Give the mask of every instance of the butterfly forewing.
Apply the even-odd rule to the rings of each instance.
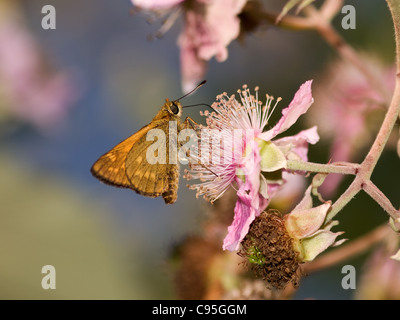
[[[91,169],[93,175],[105,183],[120,187],[130,188],[142,195],[150,197],[155,197],[162,196],[167,204],[176,202],[177,197],[179,170],[178,164],[168,164],[169,158],[168,129],[169,119],[160,119],[152,122],[127,139],[123,141],[98,159]],[[149,163],[147,157],[149,148],[154,142],[154,140],[147,140],[147,133],[153,129],[159,129],[163,131],[166,137],[166,143],[165,148],[158,148],[155,155],[160,159],[166,159],[160,163]]]
[[[105,183],[116,186],[121,187],[130,188],[131,184],[126,174],[126,158],[129,152],[142,135],[141,130],[120,143],[108,152],[99,158],[94,164],[91,169],[92,174],[99,179]]]

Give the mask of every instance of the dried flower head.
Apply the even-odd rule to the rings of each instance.
[[[286,230],[284,220],[276,214],[269,212],[263,212],[252,224],[248,233],[242,241],[242,248],[238,255],[247,258],[249,267],[254,271],[256,275],[261,277],[270,285],[275,288],[280,289],[284,288],[291,280],[294,285],[297,285],[298,279],[297,271],[300,263],[299,254],[294,248],[293,241]]]

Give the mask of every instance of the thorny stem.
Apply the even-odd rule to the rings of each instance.
[[[347,205],[361,189],[361,184],[355,183],[357,179],[357,176],[356,178],[353,182],[344,193],[341,194],[341,195],[332,206],[331,209],[327,215],[326,220],[326,222],[331,221],[333,217]]]
[[[393,206],[390,201],[376,185],[371,181],[367,181],[366,183],[362,185],[363,190],[372,198],[394,219],[398,218],[399,214],[398,210],[396,210]]]

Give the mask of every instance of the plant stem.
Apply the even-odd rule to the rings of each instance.
[[[362,165],[366,167],[366,171],[371,174],[380,156],[398,118],[400,111],[400,36],[400,0],[387,0],[393,19],[395,32],[396,46],[396,84],[391,103],[379,132],[371,148]]]
[[[288,169],[296,171],[303,171],[323,173],[330,173],[347,174],[356,175],[358,170],[359,165],[350,163],[346,164],[321,164],[317,163],[307,162],[296,160],[288,160],[287,165]]]
[[[400,211],[394,208],[390,201],[377,186],[370,181],[368,181],[362,185],[363,190],[370,196],[395,220],[399,218],[400,218]]]
[[[328,222],[333,219],[333,217],[347,205],[362,188],[361,189],[361,185],[356,176],[356,178],[344,193],[342,193],[340,197],[333,204],[330,210],[327,215],[325,221]]]
[[[280,20],[277,24],[276,21],[278,17],[278,14],[266,11],[259,11],[258,13],[258,17],[262,20],[269,22],[269,23],[278,25],[280,27],[285,29],[298,31],[313,30],[314,26],[313,22],[306,18],[302,17],[286,16]]]

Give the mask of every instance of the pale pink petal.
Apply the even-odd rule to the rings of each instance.
[[[279,192],[280,192],[282,188],[282,184],[278,183],[273,183],[269,182],[267,188],[268,186],[268,199],[272,198],[274,196]],[[285,173],[284,171],[283,174]]]
[[[291,102],[288,107],[282,110],[282,116],[278,123],[271,129],[261,134],[260,134],[259,138],[264,140],[269,141],[276,136],[281,133],[285,131],[293,125],[298,119],[302,114],[306,113],[313,102],[314,101],[312,95],[311,89],[312,79],[302,84]]]
[[[391,259],[396,260],[400,262],[400,248],[394,255],[390,256]]]
[[[252,206],[252,195],[248,194],[247,186],[243,183],[241,188],[238,191],[238,199],[235,206],[234,213],[235,211],[234,219],[232,223],[228,228],[228,233],[224,240],[223,245],[224,250],[234,251],[238,250],[240,243],[245,236],[248,232],[250,225],[256,217],[256,210]]]
[[[148,10],[154,10],[167,8],[175,6],[179,4],[185,0],[131,0],[132,4],[136,6],[143,9]]]
[[[238,178],[237,181],[239,188],[238,193],[237,191],[238,199],[234,211],[234,219],[232,224],[228,228],[228,234],[224,240],[223,249],[233,251],[238,249],[240,243],[248,232],[250,225],[254,220],[266,207],[269,201],[262,196],[259,192],[260,186],[260,159],[259,151],[256,141],[252,140],[248,141],[251,152],[246,156],[245,161],[241,169],[245,175],[245,182]]]
[[[228,228],[228,233],[224,240],[223,247],[224,250],[234,251],[238,250],[241,242],[248,232],[249,228],[251,224],[260,213],[268,206],[269,200],[265,199],[259,194],[254,197],[247,194],[245,186],[243,189],[238,191],[238,199],[234,211],[235,213],[233,222]],[[255,198],[257,201],[257,208],[255,208],[254,203]]]
[[[290,235],[295,238],[300,239],[313,235],[322,225],[325,219],[327,212],[331,206],[331,203],[326,203],[317,207],[298,210],[293,210],[290,214],[285,216],[285,222],[286,228]]]
[[[210,60],[214,55],[218,61],[221,62],[227,59],[228,54],[227,47],[231,41],[238,37],[240,30],[240,21],[237,15],[240,13],[247,0],[216,0],[208,2],[210,3],[206,8],[206,13],[204,17],[204,21],[205,25],[204,29],[208,36],[203,38],[203,42],[200,44],[198,53],[201,58],[205,60]]]
[[[297,205],[293,210],[294,211],[309,209],[311,208],[313,203],[312,201],[311,190],[312,186],[310,185],[305,192],[305,194],[303,198]]]
[[[178,44],[181,49],[181,60],[183,83],[183,87],[192,89],[194,84],[196,84],[203,79],[207,66],[206,62],[215,56],[216,60],[221,62],[227,59],[228,53],[227,47],[229,43],[238,37],[240,30],[240,21],[237,16],[240,12],[247,0],[215,0],[213,1],[199,1],[198,5],[185,11],[185,27],[178,39]]]
[[[188,92],[194,89],[199,82],[203,80],[206,72],[207,66],[207,62],[199,58],[196,52],[196,48],[191,44],[189,39],[182,38],[180,40],[181,49],[180,52],[180,57],[182,80],[182,88],[183,92]]]
[[[286,137],[279,139],[273,141],[274,144],[282,149],[290,151],[290,153],[293,153],[303,161],[308,161],[307,153],[308,155],[308,144],[316,144],[319,140],[319,136],[317,132],[317,127],[315,126],[309,129],[304,130],[293,136]]]
[[[258,147],[258,143],[252,138],[246,143],[246,148],[250,148],[251,152],[248,153],[244,159],[244,165],[243,169],[246,175],[246,180],[250,180],[251,186],[257,193],[260,185],[260,181],[259,177],[260,173],[260,164],[261,160],[260,151]]]

